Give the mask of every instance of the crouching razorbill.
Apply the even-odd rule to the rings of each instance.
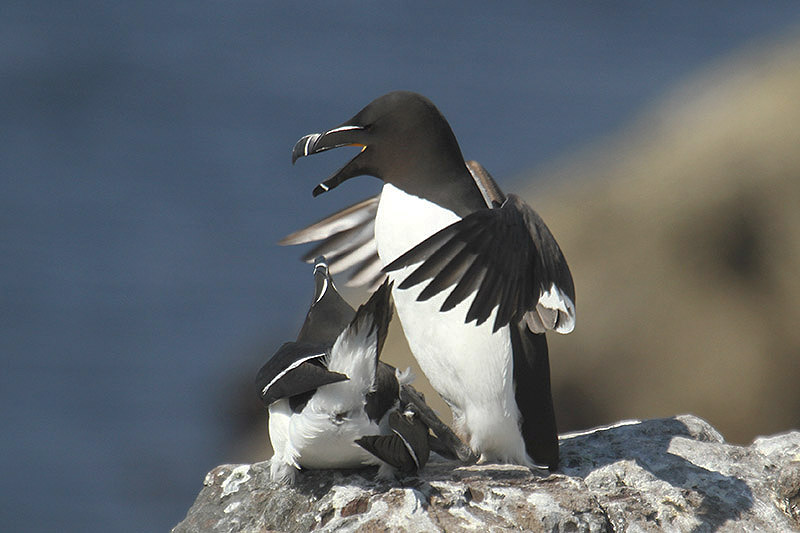
[[[376,290],[366,303],[355,312],[337,292],[323,257],[314,266],[315,291],[313,302],[296,341],[284,343],[259,371],[256,382],[261,399],[268,408],[270,440],[274,451],[270,466],[271,480],[292,484],[299,469],[354,468],[379,464],[379,476],[387,477],[396,470],[410,474],[423,466],[429,457],[428,428],[420,419],[414,406],[400,403],[400,388],[412,380],[410,370],[402,373],[379,359],[392,315],[391,284],[387,281]]]
[[[379,97],[347,121],[327,131],[303,136],[294,146],[292,160],[342,146],[356,146],[362,149],[353,159],[314,189],[314,197],[353,177],[368,174],[385,182],[380,194],[286,237],[283,245],[322,240],[317,249],[337,254],[332,264],[340,268],[355,265],[355,282],[378,283],[387,272],[393,283],[393,298],[411,351],[433,387],[452,408],[456,428],[482,460],[557,467],[559,459],[557,430],[551,395],[548,350],[544,332],[570,333],[575,325],[575,293],[571,274],[558,244],[540,216],[517,196],[504,194],[484,168],[474,162],[466,163],[447,120],[427,98],[411,92],[399,91]]]

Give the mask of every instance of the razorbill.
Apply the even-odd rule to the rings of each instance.
[[[403,473],[411,473],[424,466],[429,454],[428,428],[421,420],[414,406],[400,401],[400,388],[411,380],[410,370],[400,374],[394,367],[379,361],[392,313],[389,281],[382,284],[366,303],[355,312],[339,294],[334,285],[324,258],[318,258],[314,268],[315,290],[312,303],[296,341],[283,344],[260,370],[256,380],[259,394],[269,413],[269,436],[274,452],[270,466],[270,479],[283,483],[293,483],[298,469],[345,468],[379,465],[379,476],[388,477],[396,469]]]
[[[546,330],[569,333],[575,325],[575,294],[571,274],[558,244],[540,216],[517,196],[504,194],[483,167],[473,162],[465,163],[454,134],[443,115],[427,98],[412,92],[398,91],[379,97],[347,121],[327,131],[304,136],[294,145],[292,160],[342,146],[360,146],[360,153],[313,190],[314,197],[331,189],[352,177],[371,174],[385,182],[380,194],[285,238],[284,244],[323,240],[321,246],[338,251],[337,268],[356,265],[356,282],[378,283],[386,271],[394,282],[393,299],[411,351],[434,388],[452,408],[455,426],[481,460],[558,467],[558,437],[551,395]]]

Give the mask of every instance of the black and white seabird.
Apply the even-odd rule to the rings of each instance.
[[[269,411],[269,435],[274,452],[270,467],[271,480],[292,484],[298,469],[345,468],[380,465],[379,475],[385,477],[392,473],[391,466],[407,474],[425,465],[429,454],[428,428],[421,420],[414,406],[400,403],[400,387],[411,381],[410,371],[399,373],[394,367],[379,361],[392,313],[390,281],[384,282],[356,312],[337,292],[323,257],[314,266],[315,290],[313,302],[296,341],[285,343],[259,371],[256,381],[260,396]]]
[[[357,264],[354,282],[378,283],[385,272],[394,282],[393,299],[411,350],[430,383],[452,408],[456,427],[481,460],[558,467],[558,437],[551,395],[546,330],[569,333],[575,325],[575,295],[571,274],[559,246],[540,216],[517,196],[504,195],[487,171],[475,162],[465,163],[452,129],[437,108],[424,96],[399,90],[377,98],[349,120],[328,131],[304,136],[294,146],[292,160],[342,146],[359,146],[362,151],[312,191],[315,197],[358,175],[372,175],[385,182],[380,194],[285,238],[282,245],[323,240],[318,249],[329,249],[340,255],[331,262],[341,268]]]

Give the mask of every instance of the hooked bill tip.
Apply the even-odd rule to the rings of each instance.
[[[330,190],[330,187],[324,184],[325,183],[320,183],[320,184],[316,186],[312,192],[313,197],[316,197]]]
[[[299,139],[293,148],[292,153],[292,165],[301,157],[307,156],[313,152],[314,145],[321,135],[317,133],[306,135]]]

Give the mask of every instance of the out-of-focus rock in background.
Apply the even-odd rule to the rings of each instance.
[[[599,142],[516,181],[542,184],[535,187],[514,187],[543,217],[559,241],[571,267],[576,286],[578,319],[575,331],[567,336],[549,335],[552,378],[560,431],[576,430],[630,417],[649,418],[690,411],[710,421],[729,441],[743,443],[758,435],[800,427],[800,68],[800,38],[795,36],[744,52],[699,74],[674,90],[615,137]],[[383,359],[397,367],[415,366],[396,320]],[[236,459],[255,460],[270,456],[262,416],[254,439],[258,445],[237,450]],[[417,369],[417,386],[440,412],[448,416],[448,410]],[[355,303],[367,296],[353,291],[348,298]]]
[[[628,417],[654,417],[689,411],[708,420],[733,442],[745,442],[757,436],[800,426],[800,132],[800,40],[793,38],[737,56],[675,89],[671,95],[617,137],[598,144],[575,158],[538,172],[548,178],[548,186],[525,191],[527,200],[541,213],[557,237],[569,261],[576,282],[578,317],[576,331],[565,337],[551,335],[551,362],[559,421],[565,430]]]

